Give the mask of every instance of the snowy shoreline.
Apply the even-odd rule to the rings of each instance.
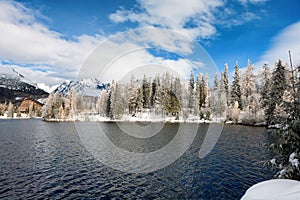
[[[235,123],[232,121],[226,121],[225,119],[215,118],[217,119],[208,120],[190,119],[182,120],[184,119],[175,120],[174,118],[156,119],[145,119],[141,118],[119,119],[113,119],[102,117],[101,118],[95,119],[96,118],[90,119],[84,119],[80,118],[72,119],[43,119],[44,121],[49,122],[106,122],[110,123],[117,122],[123,122],[134,123],[138,122],[145,123],[181,123],[202,124],[222,124],[241,125],[245,126],[262,127],[266,127],[265,123],[246,124],[241,122]]]
[[[183,123],[204,124],[221,124],[219,123],[237,125],[249,126],[260,127],[264,127],[266,126],[264,122],[257,123],[253,124],[248,124],[240,122],[235,123],[232,121],[226,121],[225,119],[221,118],[215,118],[211,120],[206,120],[202,119],[202,120],[192,118],[175,120],[175,118],[169,117],[171,118],[167,118],[161,119],[163,118],[155,119],[149,119],[132,117],[128,118],[120,119],[112,119],[104,117],[93,117],[91,118],[77,117],[74,119],[49,119],[38,117],[12,117],[14,118],[8,117],[0,116],[0,119],[5,119],[10,120],[14,119],[21,120],[38,119],[42,120],[46,122],[110,122],[108,123],[115,122],[127,122],[132,123],[130,122],[136,123],[134,122],[151,123]],[[272,128],[274,127],[269,127]]]

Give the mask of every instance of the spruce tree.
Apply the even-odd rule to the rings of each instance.
[[[138,93],[136,85],[136,80],[134,76],[132,74],[131,79],[130,85],[128,90],[129,94],[128,106],[129,114],[132,114],[130,115],[135,116],[137,105],[137,99]]]
[[[284,107],[288,114],[285,116],[271,116],[276,119],[281,119],[281,128],[275,132],[277,137],[275,143],[271,144],[270,147],[275,155],[275,156],[272,160],[267,163],[278,168],[279,170],[275,175],[276,178],[286,178],[291,179],[300,180],[300,166],[299,162],[300,156],[300,115],[299,111],[300,109],[299,98],[300,91],[296,89],[299,87],[300,81],[299,77],[294,77],[292,72],[292,79],[296,82],[289,82],[288,85],[290,87],[286,87],[284,74],[284,68],[279,60],[272,75],[272,86],[271,95],[278,95],[278,97],[271,96],[272,98],[271,105],[275,104],[278,106]],[[279,95],[284,95],[284,91],[288,88],[296,92],[291,101],[284,101]],[[276,80],[280,78],[281,76],[282,80]],[[280,91],[272,91],[275,89]],[[281,118],[285,118],[284,122]],[[276,83],[280,85],[275,86]]]
[[[125,104],[124,98],[122,92],[123,94],[122,86],[118,83],[116,83],[115,86],[113,96],[115,98],[112,98],[112,114],[113,118],[117,119],[121,119],[123,114],[124,114]]]
[[[157,81],[156,83],[157,79],[155,77],[152,81],[151,88],[151,93],[150,102],[150,106],[153,108],[154,107],[157,93]]]
[[[255,83],[255,79],[256,77],[253,72],[254,68],[253,64],[252,66],[249,59],[246,68],[246,70],[243,76],[242,85],[243,95],[245,99],[245,103],[247,106],[250,102],[249,101],[249,96],[250,98],[252,94],[256,93]]]
[[[272,79],[271,85],[270,96],[265,113],[266,121],[268,125],[271,124],[278,123],[282,120],[280,120],[280,115],[283,113],[276,113],[276,108],[279,108],[283,106],[283,99],[284,91],[287,89],[285,73],[285,69],[280,59],[277,63],[275,68],[272,74],[272,76],[271,81]]]
[[[192,113],[194,106],[194,84],[195,86],[194,79],[194,72],[192,69],[190,76],[188,91],[189,91],[189,95],[188,100],[189,100],[188,102],[188,106],[190,113]]]
[[[8,112],[7,116],[12,118],[14,114],[14,105],[10,102],[9,101],[7,112],[8,110]]]
[[[260,81],[260,91],[261,97],[260,101],[261,101],[263,107],[266,107],[270,99],[270,95],[271,79],[271,74],[270,69],[268,65],[269,64],[264,64],[264,65],[261,72]]]
[[[142,82],[143,100],[143,108],[149,108],[150,102],[150,84],[146,77],[146,76],[145,74]]]
[[[216,91],[219,87],[218,72],[217,71],[215,74],[215,76],[213,88],[214,91]]]
[[[237,62],[236,61],[235,69],[235,73],[233,79],[232,87],[231,92],[231,104],[234,105],[236,101],[237,101],[239,105],[239,109],[243,110],[242,100],[242,96],[240,82],[239,67]],[[224,87],[226,87],[225,84]]]
[[[113,118],[112,111],[112,98],[114,91],[114,80],[111,85],[109,93],[107,98],[106,105],[106,117]]]
[[[227,101],[227,105],[231,104],[230,103],[229,99],[230,101],[229,85],[228,67],[228,65],[226,62],[224,66],[224,71],[221,75],[222,84],[221,85],[223,84],[226,95]]]

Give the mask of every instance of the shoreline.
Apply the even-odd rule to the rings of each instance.
[[[214,124],[239,125],[257,127],[266,127],[266,126],[265,122],[257,122],[253,124],[244,123],[240,122],[235,123],[232,121],[227,121],[223,118],[214,118],[211,120],[186,119],[186,120],[181,119],[177,120],[171,118],[161,119],[146,119],[140,118],[128,119],[111,119],[104,117],[103,117],[96,119],[84,119],[80,118],[74,119],[48,119],[40,117],[12,117],[14,118],[0,116],[0,119],[7,120],[27,120],[34,119],[41,120],[47,122],[92,122],[113,123],[121,122],[132,123],[167,123],[184,123],[189,124],[187,123],[194,124]],[[273,126],[271,127],[268,128],[278,128]]]

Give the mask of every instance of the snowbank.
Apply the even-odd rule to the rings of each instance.
[[[273,179],[275,180],[270,180],[262,182],[259,183],[249,188],[244,195],[241,200],[294,200],[299,200],[300,198],[300,182],[298,181],[286,179]]]

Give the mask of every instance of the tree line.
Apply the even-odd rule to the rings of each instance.
[[[292,85],[291,78],[291,70],[279,60],[272,70],[266,63],[259,73],[255,73],[254,65],[249,62],[242,72],[237,62],[231,82],[229,78],[228,65],[225,64],[223,72],[220,73],[216,72],[215,77],[211,85],[208,75],[191,71],[190,77],[187,81],[174,76],[167,72],[163,74],[157,74],[154,78],[145,76],[141,79],[136,79],[133,74],[129,83],[124,83],[112,81],[109,90],[102,90],[98,97],[84,96],[76,94],[72,89],[66,96],[59,93],[54,94],[50,94],[43,110],[43,117],[57,119],[69,119],[79,114],[85,113],[86,114],[98,115],[112,119],[121,119],[125,115],[127,116],[138,117],[140,113],[150,113],[154,116],[158,116],[162,118],[169,117],[173,117],[176,119],[188,119],[188,118],[209,120],[215,118],[248,124],[262,123],[271,124],[280,123],[280,118],[285,119],[288,113],[283,106],[283,102],[291,101],[294,92],[292,88],[287,86]],[[295,79],[296,86],[299,81]]]

